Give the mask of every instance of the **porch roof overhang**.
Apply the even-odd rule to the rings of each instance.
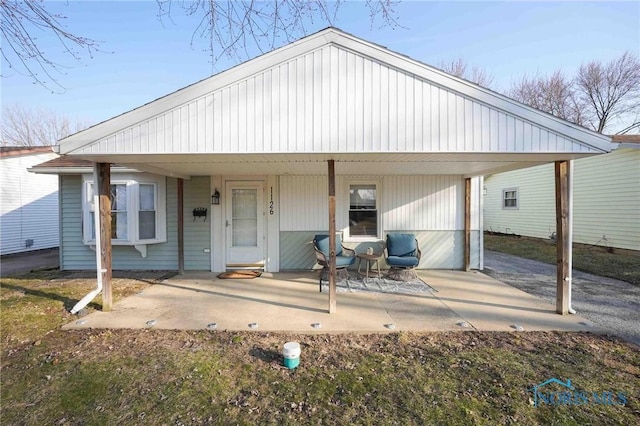
[[[106,162],[124,166],[121,171],[133,169],[178,178],[189,179],[193,176],[224,175],[326,175],[326,161],[335,160],[336,175],[459,175],[466,177],[485,175],[534,166],[555,161],[576,159],[594,154],[567,152],[565,153],[372,153],[351,154],[339,153],[317,154],[313,153],[297,154],[293,153],[267,154],[118,154],[85,155],[81,157],[91,162]],[[40,173],[65,173],[64,168],[57,170],[41,168]],[[86,172],[91,170],[88,166]]]

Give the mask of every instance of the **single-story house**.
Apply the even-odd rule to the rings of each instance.
[[[608,154],[575,160],[574,165],[573,190],[573,242],[618,249],[640,250],[640,135],[616,135],[612,137],[615,149]],[[548,164],[539,166],[484,176],[484,230],[547,239],[556,235],[553,165]]]
[[[4,255],[58,247],[59,243],[59,235],[58,176],[30,174],[27,169],[33,166],[57,157],[51,147],[2,146],[0,150],[0,254]]]
[[[482,269],[483,175],[552,162],[565,166],[567,161],[610,151],[610,138],[567,122],[375,44],[330,27],[61,140],[58,151],[67,158],[94,162],[94,167],[58,167],[45,164],[33,169],[61,175],[61,266],[65,269],[95,269],[96,227],[94,216],[96,187],[111,194],[111,234],[112,252],[114,269],[167,269],[221,271],[252,266],[272,272],[313,268],[315,261],[311,243],[314,234],[340,231],[346,244],[364,252],[369,245],[380,247],[389,232],[415,233],[423,254],[419,268]]]

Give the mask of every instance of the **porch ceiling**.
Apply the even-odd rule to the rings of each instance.
[[[326,161],[332,159],[336,161],[336,175],[369,175],[373,174],[410,175],[461,175],[468,177],[491,174],[509,170],[524,168],[559,160],[577,159],[589,155],[578,153],[523,153],[519,154],[509,153],[488,154],[476,153],[409,153],[315,154],[311,153],[299,154],[168,154],[124,155],[116,154],[84,155],[80,158],[96,162],[109,162],[141,170],[170,176],[188,178],[192,176],[219,175],[324,175],[327,170]]]

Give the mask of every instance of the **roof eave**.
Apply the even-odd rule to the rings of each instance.
[[[93,167],[31,167],[26,170],[28,171],[37,174],[71,175],[84,174],[93,173]],[[131,168],[121,167],[112,167],[111,171],[115,173],[140,173],[140,170],[135,169]]]

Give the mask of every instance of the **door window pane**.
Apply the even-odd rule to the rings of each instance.
[[[258,221],[257,196],[257,189],[232,189],[232,244],[236,247],[256,247],[258,242],[257,240],[258,234],[257,225]]]

